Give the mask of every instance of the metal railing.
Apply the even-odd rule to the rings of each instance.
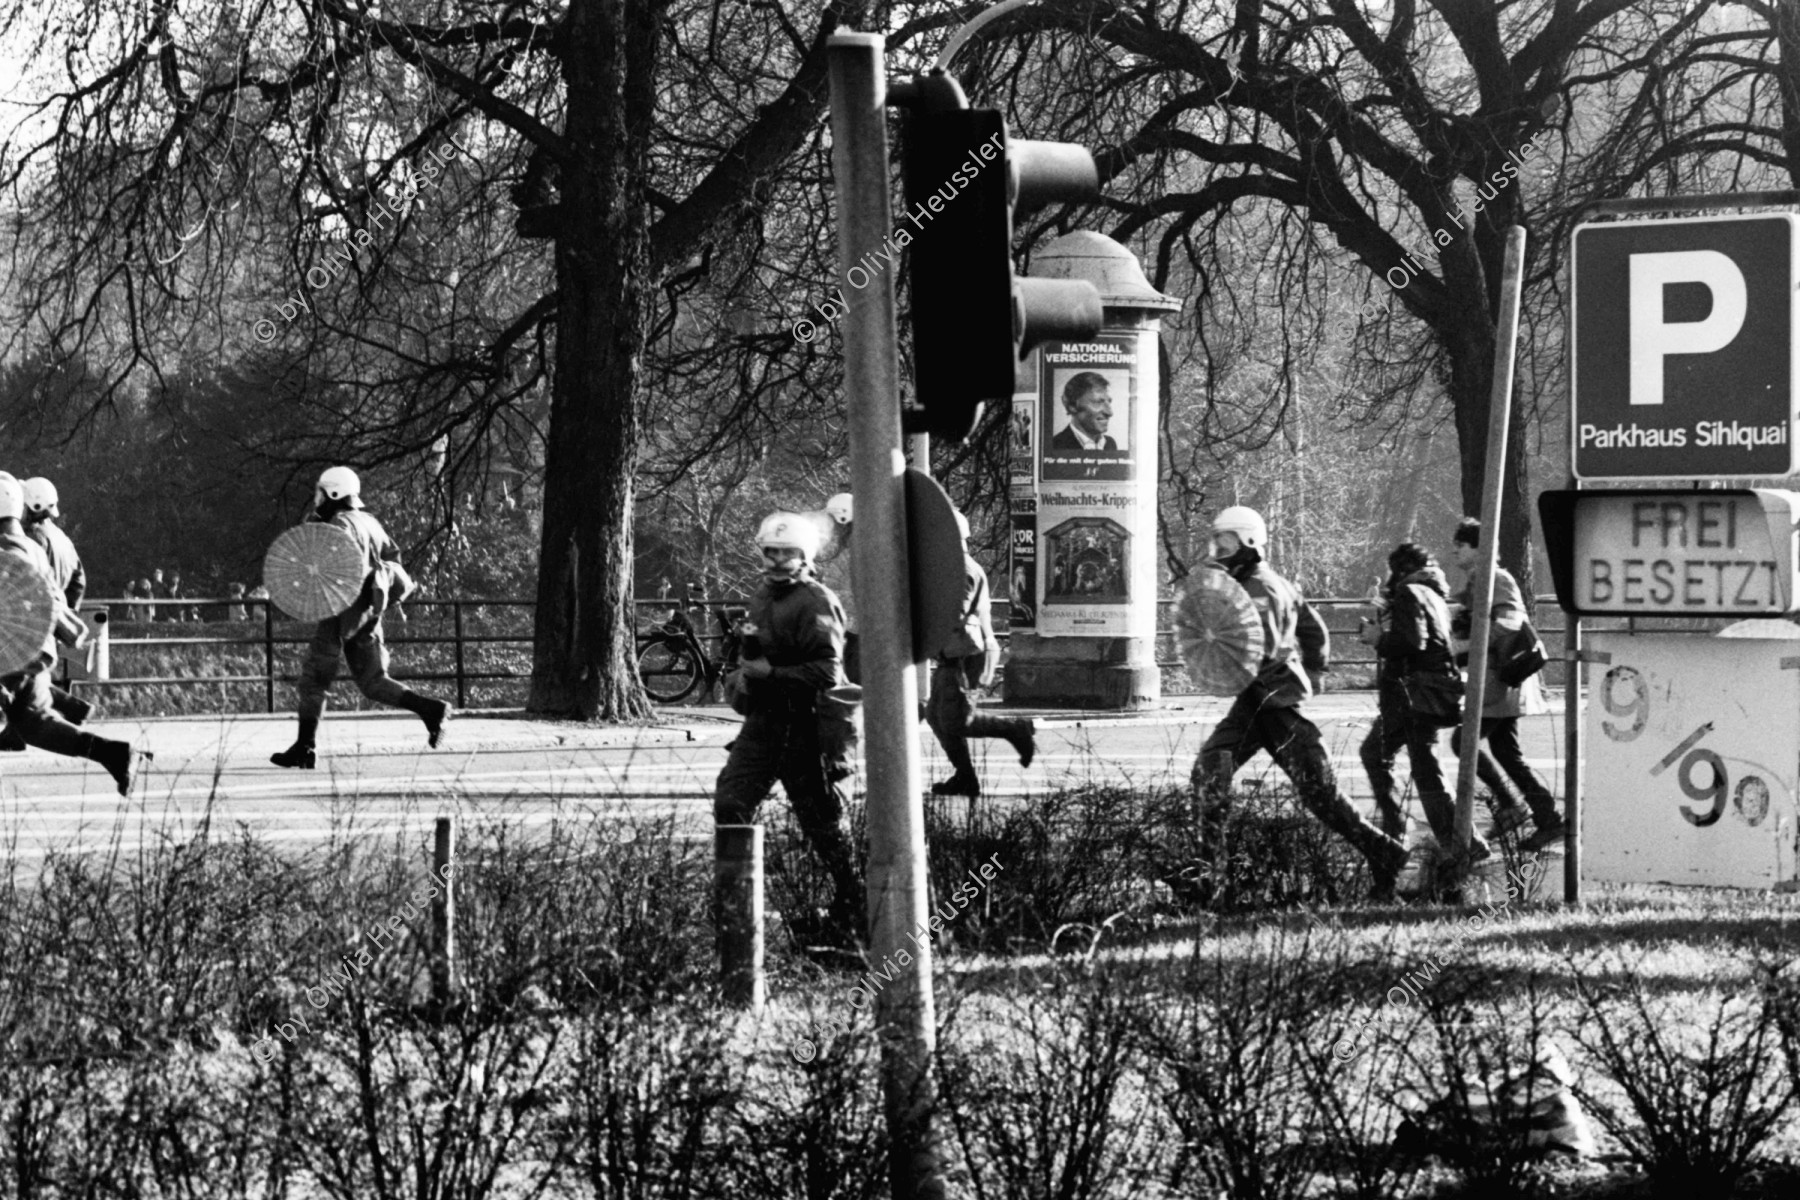
[[[76,678],[71,682],[76,689],[130,686],[179,686],[203,684],[262,684],[266,711],[276,713],[276,684],[296,682],[296,674],[276,672],[277,647],[306,646],[312,640],[311,624],[278,617],[270,600],[250,597],[157,599],[126,598],[84,602],[84,612],[104,607],[111,619],[98,623],[108,640],[111,654],[135,648],[221,646],[261,646],[264,669],[260,673],[236,674],[123,676],[107,672],[104,678]],[[404,607],[406,613],[449,610],[449,631],[433,636],[413,630],[424,622],[415,616],[385,625],[388,646],[451,646],[450,669],[436,672],[409,670],[401,659],[393,676],[400,681],[455,681],[457,707],[466,707],[471,683],[528,680],[530,670],[494,670],[491,665],[471,663],[471,647],[532,645],[530,631],[493,633],[469,627],[466,613],[488,609],[531,609],[535,600],[511,598],[410,599]],[[1331,633],[1334,668],[1374,668],[1374,652],[1355,639],[1357,614],[1368,602],[1360,598],[1328,598],[1311,601],[1324,617]],[[716,660],[724,634],[720,610],[747,604],[744,598],[690,602],[685,610],[706,612],[695,624],[699,639]],[[261,626],[256,635],[202,636],[151,633],[147,636],[114,636],[121,626],[151,630],[212,625]],[[1159,600],[1157,666],[1181,667],[1172,626],[1174,599]],[[1563,629],[1563,615],[1552,597],[1539,597],[1540,632],[1554,644]],[[637,599],[640,630],[648,630],[661,611],[683,607],[678,600]],[[997,637],[1007,640],[1008,601],[994,600],[993,614]],[[161,609],[199,616],[199,620],[141,620],[142,611]],[[245,610],[248,621],[216,620],[202,614]]]
[[[276,684],[296,682],[297,674],[276,672],[276,647],[310,645],[314,623],[294,621],[278,616],[270,599],[248,597],[156,599],[128,598],[83,602],[82,609],[106,608],[109,657],[131,648],[261,646],[265,670],[254,674],[120,676],[109,672],[106,678],[71,679],[75,689],[129,686],[178,686],[200,684],[263,684],[266,712],[275,713]],[[420,621],[414,616],[386,623],[383,636],[387,646],[444,645],[453,647],[452,669],[432,673],[401,669],[393,677],[404,682],[455,681],[458,707],[465,707],[471,682],[529,679],[529,671],[471,669],[468,648],[486,645],[531,645],[531,634],[491,636],[467,630],[465,611],[486,608],[533,608],[535,600],[503,598],[459,598],[442,600],[416,599],[406,602],[405,612],[449,609],[451,630],[446,636],[419,635],[409,630]],[[258,636],[196,636],[160,635],[120,637],[111,632],[124,625],[154,629],[213,624],[261,625]],[[188,619],[185,614],[244,610],[248,620]],[[156,619],[153,612],[174,609],[178,617]],[[295,632],[278,632],[278,622],[295,628]],[[139,613],[151,609],[151,620],[142,620]],[[111,615],[122,611],[132,615],[122,620]]]

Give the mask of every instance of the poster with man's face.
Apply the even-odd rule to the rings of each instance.
[[[1135,452],[1132,441],[1136,399],[1134,336],[1101,336],[1090,342],[1051,343],[1042,350],[1041,413],[1041,478],[1046,481],[1122,481],[1135,479]]]

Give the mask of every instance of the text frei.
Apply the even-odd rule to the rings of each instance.
[[[460,152],[467,157],[467,150],[447,136],[448,145],[434,150],[410,171],[391,197],[384,201],[371,195],[368,213],[368,224],[333,247],[322,262],[308,269],[304,277],[305,287],[275,306],[283,324],[289,324],[303,311],[310,313],[312,309],[306,298],[308,289],[317,291],[341,279],[358,253],[373,243],[374,235],[370,229],[389,223],[406,211],[406,206],[424,190],[437,184],[443,172],[443,165]],[[280,332],[274,320],[265,317],[253,322],[252,332],[257,341],[266,344],[273,342]]]
[[[1686,495],[1651,498],[1613,497],[1598,492],[1582,498],[1576,538],[1577,602],[1585,607],[1654,611],[1784,611],[1788,603],[1788,582],[1761,504],[1747,499]]]
[[[377,947],[373,954],[366,946],[353,958],[348,955],[342,956],[336,969],[323,983],[306,989],[305,998],[315,1009],[322,1010],[343,993],[350,980],[373,963],[377,954],[389,948],[388,941],[403,931],[407,922],[419,918],[427,904],[447,888],[454,863],[447,863],[438,871],[427,875],[427,882],[386,924],[373,927],[363,935]],[[273,1030],[291,1043],[297,1031],[312,1032],[304,1017],[296,1015],[294,1022],[277,1022]],[[252,1054],[261,1062],[271,1061],[274,1056],[273,1038],[266,1035],[251,1045]],[[268,1046],[267,1055],[259,1049]]]
[[[952,172],[948,182],[902,215],[919,232],[945,209],[945,205],[962,193],[980,171],[1005,152],[1000,133],[971,150],[967,160]],[[898,226],[875,250],[866,253],[843,273],[844,282],[856,291],[865,288],[887,269],[897,265],[897,255],[914,241],[915,233]],[[817,336],[819,324],[832,325],[848,311],[848,302],[840,286],[825,301],[813,304],[820,321],[803,318],[795,324],[793,332],[797,341],[810,342]]]

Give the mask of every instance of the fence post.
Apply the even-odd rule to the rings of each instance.
[[[275,712],[274,635],[273,606],[272,598],[263,600],[265,614],[264,629],[265,650],[266,710],[270,715]]]
[[[430,969],[434,1010],[440,1014],[446,1011],[458,991],[454,968],[454,938],[455,908],[453,894],[454,817],[437,817],[433,856],[434,883],[440,892],[431,902],[431,928]]]
[[[714,924],[719,955],[722,996],[725,1003],[734,1008],[761,1011],[767,998],[764,970],[763,827],[759,825],[715,825]]]
[[[467,707],[464,650],[463,642],[464,632],[461,600],[452,600],[455,647],[455,668],[457,699],[456,706],[460,709]]]

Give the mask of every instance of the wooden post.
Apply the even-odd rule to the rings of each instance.
[[[722,996],[727,1005],[759,1012],[766,1002],[764,950],[763,828],[758,825],[719,825],[715,827],[714,925],[718,942]]]
[[[433,857],[433,871],[440,886],[438,896],[431,901],[431,928],[430,967],[434,1007],[441,1013],[449,1006],[460,989],[455,974],[454,924],[455,920],[454,891],[454,817],[437,817]]]
[[[1482,499],[1482,539],[1471,590],[1471,636],[1456,797],[1455,853],[1465,857],[1473,837],[1473,793],[1480,747],[1480,726],[1484,701],[1500,514],[1516,354],[1516,336],[1526,237],[1524,228],[1515,225],[1509,231],[1503,273],[1490,402],[1490,419]]]

